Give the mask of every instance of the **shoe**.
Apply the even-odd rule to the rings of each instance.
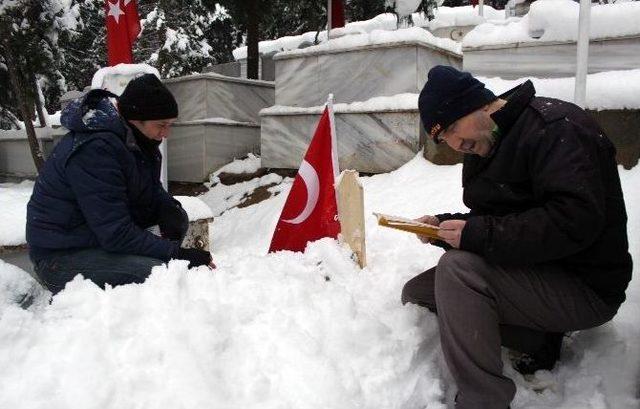
[[[546,334],[545,338],[545,342],[539,350],[531,354],[527,353],[523,353],[512,361],[512,365],[515,370],[524,375],[534,374],[537,370],[551,370],[559,359],[564,333],[552,332]]]

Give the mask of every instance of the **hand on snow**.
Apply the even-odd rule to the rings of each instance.
[[[461,235],[465,225],[467,221],[461,220],[447,220],[439,224],[440,229],[438,232],[438,236],[444,241],[454,248],[458,249],[460,246]]]
[[[415,219],[416,221],[427,224],[435,226],[439,226],[440,222],[435,216],[430,215],[426,215],[419,218]],[[425,236],[417,234],[417,236],[421,242],[430,244],[434,242],[435,240],[427,236]]]
[[[211,267],[215,268],[215,265],[213,263],[211,254],[207,251],[194,248],[178,248],[171,257],[175,259],[189,260],[189,268],[205,265]]]

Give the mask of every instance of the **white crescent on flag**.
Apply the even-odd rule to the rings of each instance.
[[[301,178],[306,186],[307,192],[307,201],[305,206],[301,213],[293,219],[283,220],[281,221],[293,224],[299,224],[303,222],[308,218],[315,208],[319,197],[319,178],[316,170],[307,161],[303,160],[300,167],[298,174]]]

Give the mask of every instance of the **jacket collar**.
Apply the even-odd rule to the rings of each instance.
[[[491,117],[498,127],[502,135],[506,135],[511,129],[524,110],[529,104],[531,100],[535,95],[535,89],[531,81],[527,80],[526,82],[500,95],[499,98],[507,100],[507,103],[500,109],[492,114]]]

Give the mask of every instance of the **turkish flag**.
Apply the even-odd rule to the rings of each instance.
[[[331,28],[335,28],[344,27],[345,23],[344,10],[344,0],[328,0],[332,2],[331,7],[332,12],[331,21]]]
[[[307,243],[325,237],[337,238],[340,228],[334,184],[338,172],[337,151],[333,121],[333,115],[330,102],[325,109],[317,126],[315,133],[296,176],[273,235],[269,252],[283,250],[304,251]]]
[[[108,59],[108,65],[113,66],[122,63],[133,63],[132,51],[132,47],[139,34],[141,29],[135,0],[106,0],[105,6],[106,16],[107,37]]]

